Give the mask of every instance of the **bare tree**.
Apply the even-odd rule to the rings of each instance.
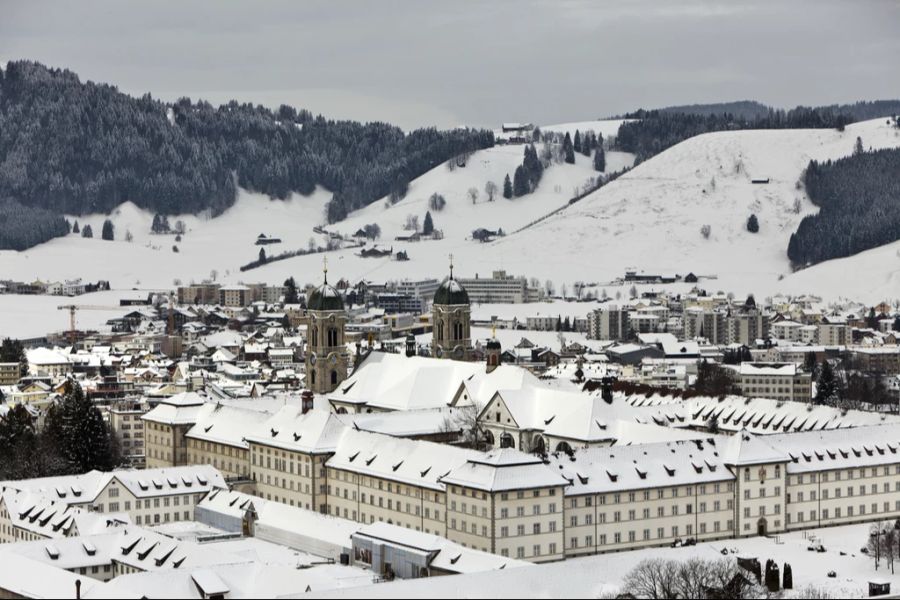
[[[419,230],[419,219],[418,215],[408,214],[406,218],[406,222],[404,226],[404,230],[410,230],[416,232]]]
[[[474,205],[478,199],[479,193],[478,189],[474,187],[470,187],[467,192],[467,194],[471,200]]]
[[[645,559],[638,563],[625,577],[623,581],[623,589],[635,596],[641,598],[648,598],[652,600],[661,600],[673,598],[677,598],[677,587],[678,579],[677,564],[673,561],[669,561],[661,559]]]
[[[709,239],[711,232],[711,226],[707,224],[704,224],[701,228],[701,233],[704,238],[705,239]]]
[[[487,431],[478,418],[483,407],[475,403],[467,405],[451,407],[445,416],[441,428],[442,432],[447,433],[458,434],[461,442],[471,449],[484,450],[487,446]]]
[[[488,198],[489,203],[494,201],[494,197],[498,190],[498,187],[496,183],[492,181],[486,182],[484,190]]]

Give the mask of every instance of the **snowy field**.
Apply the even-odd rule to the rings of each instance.
[[[810,585],[824,590],[833,598],[859,598],[868,596],[867,582],[873,578],[881,578],[891,582],[894,594],[900,585],[900,572],[893,576],[883,562],[876,573],[873,559],[859,552],[866,542],[870,525],[862,524],[787,534],[772,538],[729,539],[682,548],[658,548],[628,552],[612,553],[507,571],[499,571],[379,584],[362,590],[338,591],[314,595],[325,598],[363,597],[370,598],[471,598],[476,597],[521,598],[597,597],[622,593],[622,579],[639,561],[650,558],[685,560],[696,557],[706,560],[723,559],[723,549],[729,556],[756,557],[763,566],[770,557],[782,568],[785,562],[792,565],[794,590],[784,593],[789,598]],[[817,536],[826,549],[826,553],[808,552],[810,534]],[[833,569],[837,577],[831,578],[826,574]]]
[[[69,310],[58,310],[58,307],[72,304],[81,306],[86,305],[99,307],[91,310],[79,310],[76,314],[76,326],[80,329],[101,329],[109,319],[120,317],[127,313],[140,308],[139,306],[119,307],[119,300],[125,298],[146,298],[150,291],[113,290],[72,297],[41,295],[0,295],[0,339],[8,337],[21,338],[41,337],[49,333],[69,331]]]

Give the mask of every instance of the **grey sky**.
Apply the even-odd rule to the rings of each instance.
[[[124,91],[173,98],[183,95],[219,102],[232,98],[274,105],[284,102],[335,117],[387,120],[404,126],[469,124],[491,126],[508,119],[548,123],[588,119],[643,107],[752,98],[780,106],[900,97],[900,0],[731,0],[716,2],[693,0],[643,0],[375,1],[157,1],[143,3],[97,0],[47,2],[43,0],[0,0],[0,60],[28,58],[77,71],[83,78],[112,83]]]

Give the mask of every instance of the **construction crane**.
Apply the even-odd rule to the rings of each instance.
[[[124,308],[120,306],[81,305],[61,305],[56,308],[59,310],[65,310],[69,311],[70,320],[69,325],[69,335],[71,344],[74,346],[77,338],[76,333],[76,312],[82,310],[99,310],[108,311],[113,310],[120,311]]]

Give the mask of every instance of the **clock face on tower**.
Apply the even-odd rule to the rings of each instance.
[[[333,366],[337,364],[337,356],[335,353],[331,353],[328,358],[328,362]]]
[[[455,358],[460,359],[462,358],[464,354],[464,350],[462,346],[456,346],[454,349],[453,353]]]
[[[441,346],[437,346],[435,353],[437,357],[441,357],[443,354],[443,349]]]
[[[309,361],[311,365],[315,365],[317,361],[317,357],[315,353],[310,353]]]

